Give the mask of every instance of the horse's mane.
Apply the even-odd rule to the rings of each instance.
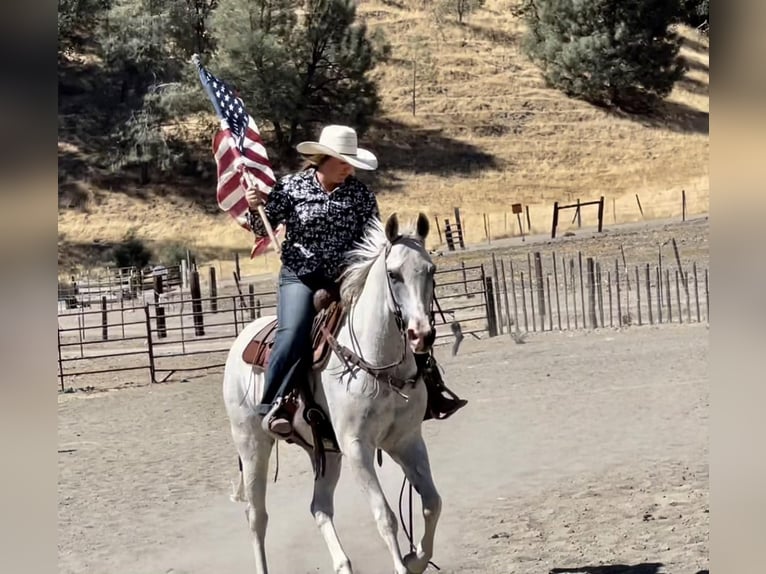
[[[340,293],[343,304],[348,305],[360,294],[364,286],[371,268],[378,258],[384,251],[389,244],[383,224],[379,218],[372,218],[369,223],[362,238],[347,255],[348,264],[341,277]]]

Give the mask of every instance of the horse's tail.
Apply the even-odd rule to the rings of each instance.
[[[238,457],[239,473],[239,481],[237,485],[232,484],[232,492],[230,496],[231,501],[236,502],[247,502],[245,495],[244,489],[245,487],[244,483],[243,470],[242,462],[240,457]]]

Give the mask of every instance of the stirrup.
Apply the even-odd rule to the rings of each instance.
[[[279,437],[289,437],[292,433],[292,424],[288,413],[283,409],[284,403],[283,398],[278,398],[274,403],[272,407],[267,414],[263,418],[262,423],[262,428],[266,433],[275,435]]]

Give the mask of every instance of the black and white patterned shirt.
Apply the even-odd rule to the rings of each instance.
[[[282,246],[282,263],[299,276],[319,271],[328,279],[336,281],[344,267],[346,254],[362,236],[370,219],[374,217],[380,217],[378,204],[374,195],[361,181],[352,176],[328,194],[319,182],[314,167],[281,178],[272,189],[264,208],[271,225],[275,227],[280,223],[286,223],[286,233]],[[248,213],[248,220],[256,236],[262,237],[267,234],[264,226],[256,211]]]

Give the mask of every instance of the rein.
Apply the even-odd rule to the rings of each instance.
[[[364,371],[379,380],[400,391],[409,384],[414,385],[417,379],[413,378],[405,379],[391,375],[386,372],[400,365],[405,360],[407,349],[407,336],[401,308],[395,297],[390,278],[386,273],[386,284],[394,307],[393,312],[397,328],[402,338],[402,353],[399,360],[383,366],[376,366],[363,359],[353,351],[345,346],[340,344],[325,325],[320,326],[322,333],[331,349],[344,361],[349,369],[353,366]],[[400,238],[396,238],[393,242],[387,244],[384,257],[388,256],[392,247]],[[349,326],[353,337],[353,328],[350,321]]]

